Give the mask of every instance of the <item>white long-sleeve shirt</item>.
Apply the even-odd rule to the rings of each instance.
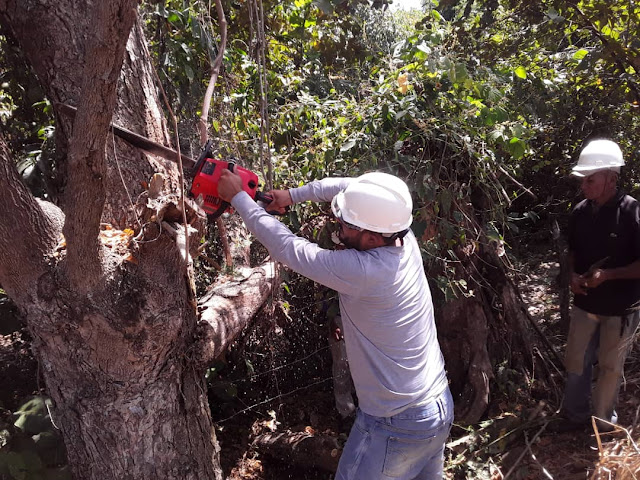
[[[338,292],[348,359],[360,407],[366,414],[382,417],[390,417],[408,408],[423,404],[442,393],[447,385],[443,359],[437,338],[430,291],[424,271],[421,254],[415,237],[411,231],[406,235],[402,246],[387,246],[361,251],[355,249],[327,250],[292,233],[288,228],[257,205],[247,193],[241,192],[232,199],[232,205],[242,217],[247,227],[268,250],[273,260],[279,261],[301,274]],[[350,179],[323,179],[289,191],[295,203],[305,201],[329,201],[349,184]]]

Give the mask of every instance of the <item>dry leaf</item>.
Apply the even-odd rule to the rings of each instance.
[[[397,79],[398,88],[397,91],[403,94],[406,94],[408,90],[408,78],[407,74],[400,74]]]

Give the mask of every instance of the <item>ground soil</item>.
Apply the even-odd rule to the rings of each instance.
[[[622,429],[612,435],[596,437],[594,431],[555,433],[548,422],[558,409],[562,394],[562,366],[557,361],[562,355],[565,338],[560,326],[557,283],[558,265],[552,252],[531,252],[527,264],[513,266],[513,273],[532,318],[540,328],[556,355],[538,338],[536,366],[540,370],[524,376],[519,372],[498,369],[492,391],[491,405],[485,419],[477,425],[454,425],[446,453],[446,479],[551,479],[566,480],[590,478],[599,462],[599,452],[616,445],[628,433],[635,439],[640,408],[640,348],[636,345],[629,358],[617,409]],[[329,353],[324,322],[306,322],[303,329],[298,327],[295,337],[287,337],[286,322],[293,319],[278,318],[257,328],[234,346],[226,363],[214,366],[210,373],[210,402],[220,444],[223,469],[229,480],[331,480],[334,473],[306,465],[296,465],[294,452],[289,459],[275,458],[250,446],[257,435],[267,432],[298,432],[319,433],[335,437],[340,444],[345,441],[352,424],[353,418],[342,419],[334,407]],[[36,363],[28,353],[28,335],[23,330],[0,337],[0,401],[5,409],[15,409],[23,398],[37,390]],[[537,381],[537,375],[543,370],[545,382]]]

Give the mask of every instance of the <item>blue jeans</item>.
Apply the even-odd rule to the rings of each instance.
[[[453,400],[448,387],[441,395],[423,406],[410,408],[392,417],[376,417],[367,414],[358,409],[356,418],[340,460],[335,480],[441,480],[443,475],[444,448],[453,420]]]

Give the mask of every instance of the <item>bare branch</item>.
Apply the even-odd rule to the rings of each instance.
[[[538,199],[536,195],[528,188],[518,181],[504,169],[501,165],[497,165],[498,169],[513,183],[523,190],[529,195],[530,195],[533,200],[537,201]]]
[[[67,244],[68,272],[72,287],[79,291],[86,291],[101,278],[100,245],[98,238],[101,217],[106,195],[104,181],[106,175],[105,152],[106,138],[116,101],[116,89],[128,37],[135,20],[137,2],[132,0],[121,0],[110,2],[97,2],[94,15],[95,21],[94,33],[86,50],[82,89],[69,150],[69,180],[66,191],[67,219],[64,229]]]
[[[226,48],[227,30],[227,22],[222,5],[221,0],[216,0],[216,7],[220,29],[221,39],[217,56],[212,67],[211,77],[203,101],[201,116],[199,122],[200,137],[201,145],[205,145],[208,137],[208,128],[207,130],[208,115],[213,94]]]
[[[47,258],[61,240],[61,233],[64,217],[61,211],[52,204],[37,201],[22,183],[14,166],[12,158],[4,139],[0,135],[0,219],[0,284],[18,304],[35,295],[38,278],[48,269]]]

